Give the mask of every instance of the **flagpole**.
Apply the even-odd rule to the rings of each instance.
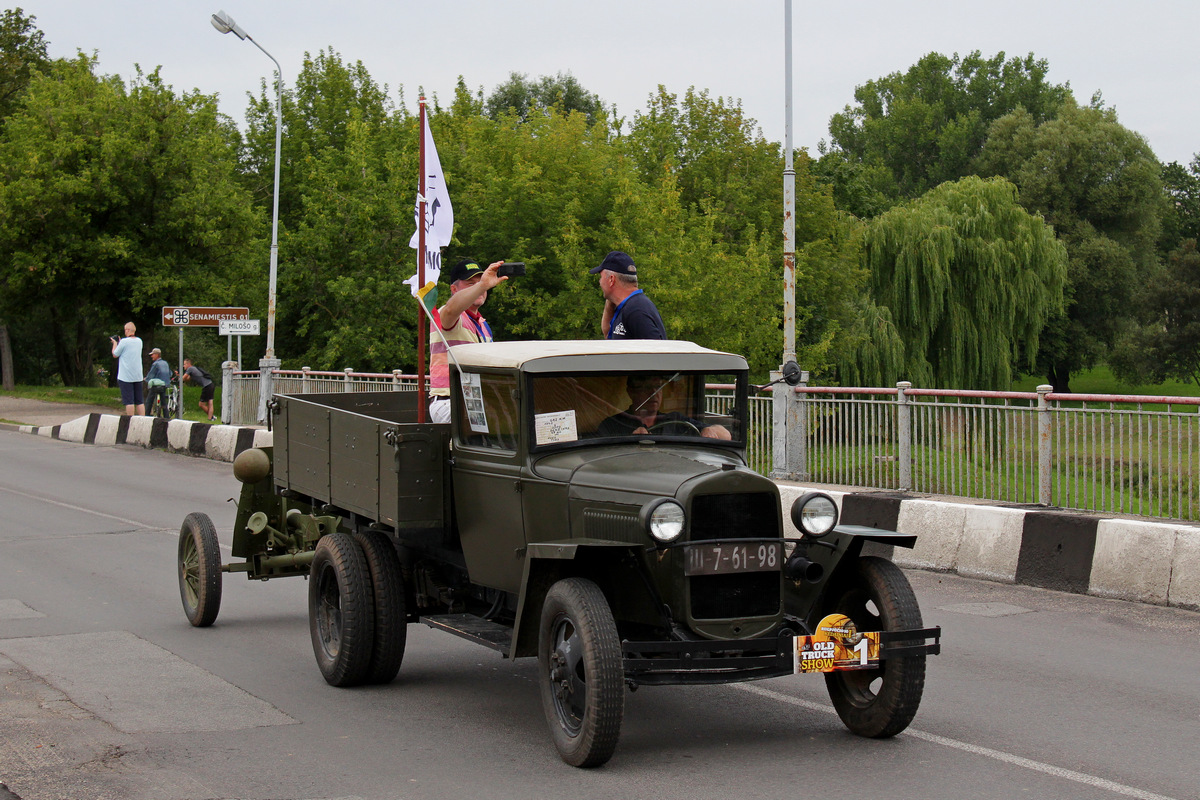
[[[418,251],[419,257],[417,287],[423,287],[425,283],[426,239],[426,166],[425,162],[426,100],[422,94],[419,98],[420,139],[419,154],[418,235],[419,239]],[[425,351],[426,345],[426,327],[423,313],[418,313],[417,386],[419,396],[417,422],[426,423]]]

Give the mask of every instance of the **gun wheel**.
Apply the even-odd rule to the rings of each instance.
[[[217,535],[211,519],[205,514],[196,512],[187,515],[181,527],[177,555],[177,566],[180,594],[185,613],[190,623],[196,627],[206,627],[213,624],[220,609],[222,586],[221,561]]]
[[[311,567],[309,593],[310,634],[317,663],[326,682],[341,687],[360,685],[366,678],[370,667],[374,632],[374,601],[366,558],[361,547],[348,533],[334,533],[322,537],[317,545]]]
[[[555,583],[548,592],[543,606],[539,639],[539,659],[543,707],[556,748],[564,762],[579,767],[594,767],[606,763],[615,751],[623,719],[624,679],[621,649],[616,626],[606,598],[594,582],[580,578],[568,578]]]
[[[847,728],[857,735],[874,738],[891,737],[903,731],[915,716],[923,694],[926,656],[922,654],[883,660],[878,669],[825,673],[827,688],[836,711]],[[859,558],[856,570],[849,583],[844,585],[827,612],[844,614],[852,619],[859,631],[887,631],[923,628],[919,606],[911,586],[900,569],[888,560],[876,557]]]

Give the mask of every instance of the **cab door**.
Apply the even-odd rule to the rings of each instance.
[[[465,395],[455,386],[453,426],[455,446],[452,473],[452,486],[459,536],[471,582],[510,592],[519,592],[525,553],[525,531],[521,497],[524,460],[520,456],[521,419],[517,375],[513,373],[468,373],[461,379],[466,388]]]

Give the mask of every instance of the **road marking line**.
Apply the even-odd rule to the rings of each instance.
[[[907,736],[1018,766],[1031,770],[1140,800],[1177,800],[1172,798],[1121,784],[1088,774],[1070,770],[992,749],[909,728],[899,735]],[[836,711],[830,707],[750,684],[731,684],[731,687],[770,699],[811,710],[836,715]]]
[[[132,525],[145,529],[155,529],[155,526],[151,526],[141,522],[108,514],[90,509],[54,500],[41,496],[1,486],[0,490],[38,501],[47,503],[68,509],[95,515]]]

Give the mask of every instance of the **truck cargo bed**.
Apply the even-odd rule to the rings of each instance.
[[[443,528],[449,518],[449,424],[416,423],[419,393],[405,390],[358,393],[330,393],[277,396],[279,406],[275,418],[274,447],[274,476],[276,487],[395,528]]]

